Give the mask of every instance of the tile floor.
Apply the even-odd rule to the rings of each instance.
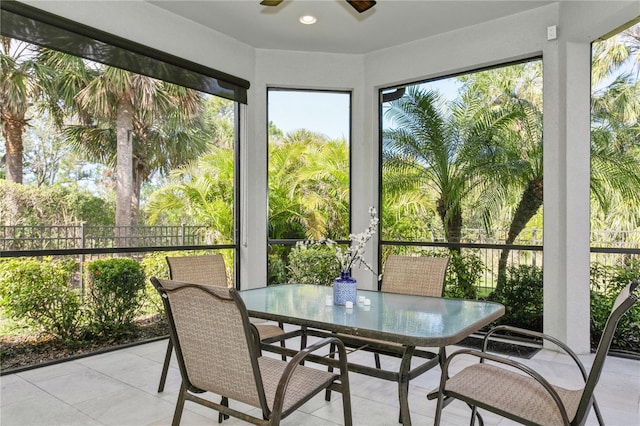
[[[0,377],[0,425],[5,426],[30,425],[170,425],[180,381],[174,358],[163,394],[156,392],[167,341],[159,341]],[[606,424],[610,426],[640,426],[640,361],[610,357],[606,363],[596,393]],[[354,425],[398,425],[397,387],[393,383],[356,374],[350,374]],[[339,395],[334,394],[331,402],[325,402],[323,395],[316,397],[282,422],[286,425],[331,425],[342,424],[342,405]],[[425,395],[438,385],[439,369],[435,369],[424,374],[411,382],[409,400],[414,425],[432,424],[436,401],[428,401]],[[573,381],[560,378],[568,375],[575,376],[578,371],[568,367],[570,361],[567,357],[551,351],[543,350],[526,363],[546,374],[557,384],[570,386]],[[181,425],[211,425],[217,423],[217,413],[187,401]],[[455,402],[445,409],[442,425],[469,425],[469,409],[461,403]],[[510,425],[514,423],[485,412],[485,425]],[[353,353],[350,357],[360,357],[362,362],[374,362],[371,353]],[[399,362],[395,359],[383,357],[383,366]],[[592,412],[587,422],[588,426],[598,424]],[[245,424],[236,419],[224,421],[225,425]],[[459,370],[463,363],[457,363],[452,370]],[[592,357],[586,356],[583,361],[588,365]],[[450,354],[456,348],[448,348]]]

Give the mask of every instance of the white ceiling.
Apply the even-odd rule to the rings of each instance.
[[[215,0],[200,1],[186,0],[147,0],[152,4],[229,36],[256,48],[358,54],[366,53],[394,46],[539,7],[552,3],[552,1],[532,0],[490,1],[478,0],[464,1],[454,0],[442,1],[420,0],[381,0],[369,11],[359,14],[343,0],[286,0],[276,7],[261,6],[259,0],[235,0],[231,1]],[[301,25],[297,19],[304,14],[311,14],[317,17],[317,23],[313,25]]]

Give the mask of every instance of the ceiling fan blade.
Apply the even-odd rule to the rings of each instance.
[[[347,0],[347,1],[354,9],[360,13],[362,13],[366,11],[372,7],[376,4],[376,1],[356,0]]]
[[[262,5],[267,6],[276,6],[280,4],[283,0],[263,0],[259,3]]]

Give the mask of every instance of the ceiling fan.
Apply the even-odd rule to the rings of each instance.
[[[346,0],[354,9],[360,13],[362,13],[366,11],[375,5],[377,1],[355,0]],[[276,6],[280,4],[283,0],[262,0],[259,4],[266,6]]]

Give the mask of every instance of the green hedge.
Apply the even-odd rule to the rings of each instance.
[[[450,260],[445,282],[445,297],[472,299],[477,299],[477,289],[484,272],[486,268],[478,255],[474,253],[467,253],[463,254],[453,251],[445,254]]]
[[[156,291],[148,283],[147,276],[169,277],[164,257],[166,253],[147,254],[140,264],[133,259],[113,258],[87,262],[85,269],[88,284],[87,300],[83,302],[80,290],[71,285],[72,275],[78,271],[74,260],[62,260],[25,258],[0,260],[0,306],[9,317],[25,321],[35,329],[54,335],[65,341],[81,340],[89,330],[89,336],[116,337],[129,331],[136,316],[142,310],[163,313],[162,305]],[[501,294],[493,293],[487,299],[505,304],[506,314],[497,322],[542,331],[543,309],[543,286],[542,269],[530,266],[520,266],[507,269],[507,284]],[[592,347],[596,346],[614,301],[620,290],[632,280],[640,277],[640,260],[630,260],[619,266],[591,265],[591,331]],[[288,282],[308,282],[329,286],[340,273],[333,251],[323,246],[313,246],[304,250],[292,250],[289,257]],[[457,256],[453,254],[447,277],[446,296],[470,298],[469,288],[477,285],[482,274],[482,264],[477,256]],[[640,354],[640,305],[636,305],[619,322],[612,348]]]
[[[507,281],[502,294],[494,292],[487,299],[504,304],[506,309],[505,315],[492,324],[506,324],[542,332],[543,326],[543,274],[541,268],[530,266],[510,267],[507,272]],[[628,259],[623,265],[607,266],[596,263],[592,264],[590,275],[591,284],[590,295],[590,324],[591,346],[594,350],[598,344],[614,302],[619,293],[629,282],[640,277],[640,260],[634,259]],[[636,304],[629,312],[620,319],[612,343],[612,349],[640,354],[640,305]]]
[[[334,248],[323,245],[310,245],[306,247],[297,246],[290,251],[289,256],[289,264],[287,270],[287,282],[294,283],[300,283],[321,285],[328,286],[332,285],[335,279],[340,277],[341,270],[339,262],[337,260]]]
[[[592,349],[596,347],[601,337],[605,324],[614,302],[621,290],[632,280],[640,278],[640,259],[628,259],[623,265],[613,266],[608,266],[597,264],[591,266],[591,343]],[[628,351],[640,355],[640,304],[636,304],[619,321],[612,344],[612,348],[623,351]]]
[[[88,285],[88,301],[92,316],[91,329],[99,335],[106,335],[117,336],[129,332],[133,327],[133,321],[140,310],[144,299],[146,278],[142,266],[135,260],[128,258],[111,258],[92,261],[85,263],[85,272]]]
[[[541,268],[535,266],[522,265],[514,267],[507,268],[507,276],[506,283],[501,292],[494,292],[489,295],[488,300],[498,302],[505,305],[505,315],[498,319],[495,324],[504,324],[536,331],[542,331],[543,327],[543,273]]]
[[[154,276],[161,279],[169,279],[170,275],[166,257],[175,257],[205,255],[215,253],[210,250],[185,250],[183,251],[164,251],[147,253],[140,262],[146,276],[145,285],[145,294],[142,308],[145,313],[158,314],[165,317],[164,307],[160,295],[150,282],[149,278]],[[227,265],[227,271],[229,282],[233,282],[233,276],[229,273],[229,269],[228,265],[233,265],[233,259],[232,254],[228,251],[221,252],[224,258],[225,265]]]
[[[77,268],[75,261],[71,260],[60,260],[56,261],[49,258],[42,259],[11,259],[0,262],[0,304],[11,318],[25,320],[36,329],[58,337],[65,341],[70,341],[81,335],[83,314],[81,295],[79,290],[70,287],[70,281]]]

